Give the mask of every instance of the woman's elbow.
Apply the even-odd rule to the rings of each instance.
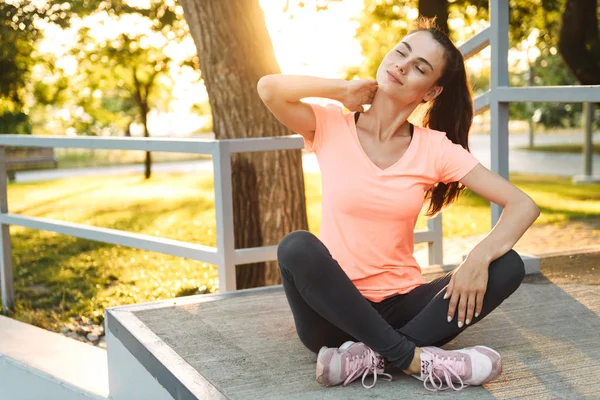
[[[262,100],[265,101],[269,99],[274,91],[273,88],[273,80],[274,74],[269,74],[271,75],[266,75],[260,78],[257,84],[257,91]]]
[[[540,215],[541,215],[541,211],[538,205],[530,198],[529,197],[528,205],[528,209],[532,217],[533,221],[537,220]]]

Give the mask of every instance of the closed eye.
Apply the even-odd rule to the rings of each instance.
[[[424,70],[419,67],[420,66],[415,66],[415,67],[421,74],[425,74]],[[395,51],[400,54],[402,57],[406,57],[405,54],[398,50]]]

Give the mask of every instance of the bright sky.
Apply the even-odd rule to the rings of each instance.
[[[317,0],[306,0],[303,8],[296,7],[290,10],[295,17],[291,20],[281,12],[287,0],[258,0],[265,15],[265,20],[274,48],[277,60],[283,73],[314,75],[325,77],[339,77],[344,66],[356,65],[362,61],[360,44],[353,38],[359,22],[351,20],[360,14],[363,7],[363,0],[347,0],[331,3],[327,11],[315,12],[315,3],[322,3]],[[292,0],[290,6],[295,5],[296,2]]]

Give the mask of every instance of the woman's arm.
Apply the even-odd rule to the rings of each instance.
[[[316,119],[313,111],[309,105],[299,100],[307,97],[316,97],[327,98],[343,102],[346,95],[348,82],[340,79],[333,79],[305,76],[275,74],[262,77],[257,84],[257,91],[263,102],[275,117],[284,125],[291,130],[312,141],[314,137],[316,126]]]
[[[481,313],[488,280],[488,270],[490,263],[510,251],[516,243],[539,216],[540,210],[530,197],[500,176],[479,164],[459,181],[474,192],[486,199],[499,205],[504,209],[496,225],[486,237],[474,247],[452,277],[447,288],[445,298],[450,298],[448,313],[448,322],[453,321],[456,311],[458,311],[457,323],[460,329],[464,323],[468,324]]]
[[[502,177],[479,164],[460,181],[465,186],[482,197],[502,207],[503,211],[497,223],[487,236],[472,249],[469,255],[485,262],[490,263],[511,250],[517,242],[540,215],[540,210],[531,198]]]

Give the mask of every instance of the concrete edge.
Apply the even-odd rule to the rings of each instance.
[[[181,400],[211,399],[226,400],[226,396],[222,393],[175,352],[130,311],[107,309],[105,313],[105,319],[107,328],[140,363],[174,399]],[[172,302],[168,302],[170,306]]]
[[[243,296],[265,294],[280,291],[284,287],[280,284],[271,286],[239,290],[234,292],[230,292],[214,294],[208,294],[187,296],[173,299],[163,300],[138,304],[134,304],[107,308],[106,311],[112,311],[120,312],[124,311],[133,313],[136,312],[190,304],[194,304],[225,299]]]
[[[108,395],[108,381],[106,357],[106,350],[80,342],[51,331],[4,316],[0,316],[0,359],[4,359],[6,363],[60,386],[68,388],[78,393],[105,399]],[[82,365],[87,365],[86,371],[82,373]]]
[[[110,398],[100,394],[84,389],[44,371],[38,369],[22,361],[6,355],[4,354],[0,354],[0,370],[2,367],[7,368],[9,364],[21,370],[37,377],[47,382],[75,393],[83,397],[86,397],[92,400],[107,400]]]

